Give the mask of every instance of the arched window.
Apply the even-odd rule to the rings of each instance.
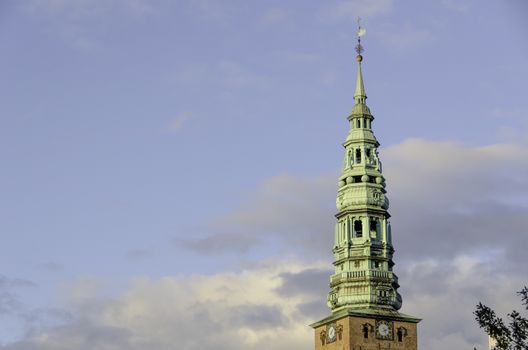
[[[356,163],[359,164],[361,163],[361,150],[359,147],[357,150],[356,148],[356,152],[355,157],[356,155],[355,159],[356,157]]]
[[[369,329],[367,324],[363,325],[363,334],[365,339],[369,339],[368,338]]]
[[[361,128],[361,124],[360,119],[357,119],[357,128]]]
[[[398,342],[402,342],[403,340],[403,333],[401,328],[399,328],[397,332],[397,334]]]
[[[377,220],[375,219],[371,219],[370,222],[370,235],[372,239],[377,239],[377,227],[378,229]]]
[[[354,223],[354,229],[355,237],[362,237],[362,224],[361,220],[355,220]]]

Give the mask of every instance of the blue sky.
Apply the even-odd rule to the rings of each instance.
[[[420,343],[426,349],[483,347],[486,340],[472,320],[471,310],[480,299],[506,312],[518,304],[513,292],[526,284],[526,215],[528,208],[528,134],[526,84],[528,80],[527,5],[524,1],[411,1],[379,0],[322,1],[4,0],[0,2],[1,81],[0,176],[0,228],[4,243],[0,248],[0,349],[103,349],[168,348],[183,336],[167,325],[209,328],[203,344],[185,340],[181,349],[234,349],[231,340],[254,349],[311,348],[313,337],[307,324],[324,316],[337,181],[356,75],[355,46],[356,16],[361,16],[366,29],[363,71],[388,184],[397,262],[404,301],[403,311],[422,317]],[[445,306],[455,304],[457,310],[446,316]]]

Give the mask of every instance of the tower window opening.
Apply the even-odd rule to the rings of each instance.
[[[356,149],[356,163],[360,164],[361,162],[361,149]]]
[[[364,151],[366,152],[366,157],[369,158],[371,157],[371,150],[372,149],[368,148]]]
[[[376,239],[377,239],[377,227],[378,229],[377,221],[375,220],[371,220],[370,223],[370,232],[371,238]]]
[[[368,336],[369,330],[367,325],[364,325],[363,328],[363,334],[365,339],[368,339]]]
[[[360,119],[357,119],[357,128],[361,128],[361,124]]]
[[[397,334],[398,342],[402,342],[403,340],[403,333],[401,329],[402,328],[398,329]]]
[[[362,237],[362,222],[359,220],[355,220],[354,223],[354,227],[355,237]]]
[[[377,270],[379,267],[379,262],[377,261],[375,263],[374,261],[374,266]]]

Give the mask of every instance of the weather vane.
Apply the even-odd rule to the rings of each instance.
[[[361,54],[364,50],[361,44],[361,37],[365,35],[366,33],[366,29],[362,27],[360,22],[362,18],[358,17],[357,20],[358,25],[357,38],[358,43],[355,48],[358,55],[357,58],[358,61],[361,62],[362,58]]]

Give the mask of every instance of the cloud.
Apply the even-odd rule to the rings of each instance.
[[[333,272],[329,265],[328,268],[320,269],[306,269],[299,272],[285,272],[279,275],[283,282],[277,289],[277,292],[281,295],[288,297],[298,295],[320,296],[325,294],[328,290],[327,284],[329,277]]]
[[[284,349],[313,347],[313,331],[306,325],[329,314],[325,302],[332,265],[327,254],[325,262],[319,262],[321,255],[331,250],[336,176],[304,177],[283,174],[265,181],[250,201],[214,225],[231,233],[185,243],[204,254],[242,244],[236,249],[250,249],[252,244],[266,244],[266,240],[247,242],[248,236],[237,236],[251,228],[252,235],[263,237],[271,236],[290,253],[299,253],[296,261],[257,262],[238,271],[225,271],[210,275],[182,275],[153,280],[145,278],[135,279],[123,293],[112,298],[101,298],[99,282],[88,279],[79,280],[66,298],[69,320],[44,328],[0,349],[59,349],[79,350],[104,348],[115,349],[172,349],[176,343],[182,349]],[[390,197],[394,239],[397,250],[395,260],[404,303],[402,311],[424,319],[419,326],[420,346],[429,350],[454,349],[485,347],[486,337],[474,321],[473,310],[478,301],[482,301],[503,314],[520,305],[514,293],[527,283],[526,276],[527,257],[524,250],[527,244],[526,219],[528,208],[528,150],[522,145],[502,144],[474,147],[455,142],[438,142],[419,139],[410,139],[382,150],[381,154]]]
[[[528,179],[524,176],[528,171],[528,150],[522,146],[507,144],[498,144],[481,147],[471,147],[455,142],[435,142],[419,139],[411,139],[383,150],[384,168],[388,186],[388,194],[391,201],[391,210],[394,235],[397,247],[404,251],[404,255],[413,258],[431,256],[448,258],[467,251],[478,251],[490,247],[507,252],[505,259],[515,267],[515,263],[521,258],[519,247],[528,244],[527,230],[524,223],[528,208]],[[424,241],[429,245],[427,250],[422,249]]]
[[[395,247],[403,254],[397,258],[410,260],[428,257],[442,257],[447,259],[463,252],[493,249],[507,253],[507,263],[515,269],[519,261],[524,259],[520,249],[528,244],[528,236],[524,218],[528,213],[528,179],[524,176],[528,171],[528,150],[522,146],[509,144],[496,144],[483,147],[472,147],[454,142],[437,142],[418,139],[410,139],[382,150],[381,158],[384,163],[384,174],[387,179]],[[336,185],[337,174],[314,177],[279,175],[264,181],[247,203],[212,225],[213,235],[187,243],[186,247],[197,252],[207,253],[217,248],[221,251],[228,252],[230,247],[246,251],[255,246],[270,244],[271,239],[289,253],[308,254],[319,257],[329,257],[334,224]],[[427,250],[423,249],[423,242],[430,244]],[[250,227],[251,236],[246,235]],[[219,232],[230,232],[227,236]]]
[[[14,290],[21,288],[34,287],[35,285],[34,283],[28,280],[15,278],[15,279],[4,276],[0,276],[0,315],[11,314],[17,314],[23,311],[24,306],[19,300]]]
[[[528,245],[526,223],[528,203],[528,149],[520,144],[496,144],[480,147],[470,146],[451,141],[432,141],[421,139],[409,139],[403,142],[381,150],[388,192],[395,247],[396,273],[400,276],[405,312],[424,318],[420,326],[420,343],[429,350],[444,349],[447,342],[453,348],[471,348],[479,343],[483,349],[486,339],[484,333],[477,327],[472,313],[477,302],[484,301],[504,314],[518,305],[514,292],[526,284],[526,268],[528,260],[523,248]],[[219,224],[224,229],[242,230],[250,226],[253,234],[278,239],[289,253],[296,252],[301,256],[318,257],[331,252],[336,175],[313,177],[281,175],[269,179],[262,184],[251,200],[238,210],[226,216]],[[322,303],[326,297],[328,268],[281,273],[283,283],[275,290],[282,296],[303,296],[307,299],[296,308],[305,315],[319,314],[326,309]],[[309,286],[311,281],[319,281],[316,286]],[[265,239],[257,244],[266,244]]]
[[[33,290],[38,287],[34,282],[24,279],[0,276],[0,320],[2,324],[0,331],[0,344],[12,341],[23,335],[36,334],[40,333],[43,325],[55,325],[59,324],[68,318],[68,313],[61,309],[55,308],[33,308],[29,305],[25,303],[21,295],[29,289]]]
[[[524,176],[528,171],[528,150],[522,146],[509,144],[498,144],[481,147],[472,147],[454,142],[436,142],[419,139],[411,139],[383,150],[381,156],[384,163],[384,174],[387,179],[395,243],[408,257],[438,256],[449,257],[466,251],[492,247],[511,253],[510,261],[514,262],[520,248],[528,243],[524,219],[528,211],[528,179]],[[336,187],[335,183],[336,175],[328,175],[316,177],[302,177],[290,175],[280,175],[266,180],[248,202],[216,223],[216,227],[230,232],[246,232],[250,226],[254,235],[279,239],[291,250],[302,249],[313,254],[320,254],[322,246],[330,247],[333,233]],[[425,239],[432,244],[426,252],[422,248],[422,243]],[[265,243],[264,239],[253,243]]]
[[[298,306],[306,302],[315,302],[314,298],[301,297],[297,295],[284,296],[277,291],[283,283],[284,275],[300,273],[305,267],[299,263],[281,262],[238,272],[225,272],[210,276],[200,275],[175,276],[154,280],[143,278],[135,280],[125,292],[115,298],[103,300],[97,299],[75,304],[72,308],[73,318],[69,323],[50,328],[39,334],[30,335],[14,343],[0,347],[5,350],[26,349],[36,350],[51,349],[58,350],[113,349],[117,350],[162,349],[173,349],[176,343],[179,349],[192,350],[223,349],[227,350],[248,349],[275,349],[308,348],[312,346],[312,329],[306,325],[314,320],[299,311]],[[316,264],[311,264],[308,269],[321,268]],[[85,287],[85,282],[81,283],[75,290]]]
[[[327,246],[329,237],[333,236],[333,214],[335,206],[335,175],[327,175],[316,177],[298,177],[290,175],[279,175],[265,181],[251,200],[238,210],[225,216],[221,221],[216,224],[219,228],[232,230],[234,232],[243,232],[251,226],[253,234],[263,237],[270,237],[277,238],[287,243],[293,243],[287,248],[292,249],[300,248],[304,250],[308,249],[315,254],[321,254],[321,246]]]
[[[400,269],[400,280],[404,302],[404,311],[424,319],[419,325],[419,340],[422,348],[437,350],[448,348],[453,349],[476,348],[485,349],[487,338],[483,330],[479,329],[475,322],[473,312],[477,303],[482,301],[490,305],[502,315],[520,305],[514,293],[527,283],[525,273],[521,271],[515,272],[508,271],[500,266],[505,258],[494,255],[492,259],[473,254],[460,254],[452,259],[424,259],[412,265],[407,265]]]
[[[66,299],[75,301],[67,305],[69,318],[64,318],[61,324],[49,325],[27,335],[18,341],[0,347],[3,350],[66,350],[111,349],[115,350],[172,349],[176,343],[179,349],[192,350],[285,349],[308,349],[313,347],[313,331],[307,325],[328,315],[330,310],[325,306],[331,264],[316,262],[275,260],[238,271],[222,272],[211,275],[179,275],[158,279],[140,278],[133,280],[125,292],[111,298],[102,298],[92,291],[79,297],[77,291],[91,286],[93,282],[81,280],[71,288],[73,295]],[[478,347],[483,348],[486,338],[472,318],[476,302],[481,301],[493,306],[500,314],[519,306],[514,294],[522,285],[526,272],[504,274],[499,262],[503,258],[496,255],[491,258],[474,254],[460,254],[448,260],[426,258],[400,267],[400,281],[403,286],[404,312],[423,318],[419,326],[420,347],[432,350],[443,350],[447,344],[454,349]]]
[[[329,10],[325,9],[324,12],[326,18],[337,20],[344,19],[348,20],[352,19],[356,20],[358,16],[363,17],[371,17],[377,15],[389,13],[392,10],[393,0],[342,0],[336,2]]]

